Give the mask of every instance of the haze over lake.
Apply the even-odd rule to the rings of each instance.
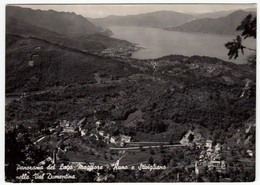
[[[175,54],[187,56],[197,55],[215,57],[227,61],[229,61],[240,64],[246,63],[246,60],[249,55],[255,53],[252,51],[245,50],[245,55],[240,54],[240,56],[235,60],[229,60],[227,55],[228,51],[224,45],[227,41],[231,41],[236,36],[230,35],[220,35],[204,33],[191,33],[172,31],[168,31],[160,29],[155,28],[135,27],[108,27],[114,34],[112,37],[125,40],[137,44],[144,49],[138,51],[133,54],[132,58],[143,59],[149,59],[161,57],[167,55]],[[254,39],[248,38],[243,41],[245,46],[252,48],[256,48],[256,40]]]

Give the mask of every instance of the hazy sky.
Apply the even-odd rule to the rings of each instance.
[[[80,14],[86,17],[91,17],[95,18],[100,17],[104,17],[110,15],[125,15],[138,14],[156,11],[165,10],[181,12],[186,13],[201,13],[221,11],[252,8],[256,8],[256,4],[155,4],[151,5],[147,4],[146,5],[142,4],[129,5],[123,4],[125,5],[112,5],[110,4],[104,5],[98,4],[100,5],[22,5],[18,5],[24,7],[29,7],[34,9],[38,9],[47,10],[52,9],[58,11],[71,12],[75,12],[76,14]]]

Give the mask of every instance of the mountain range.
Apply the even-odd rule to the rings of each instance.
[[[52,43],[58,44],[83,51],[92,52],[100,52],[107,48],[112,47],[127,47],[133,44],[126,41],[112,38],[106,35],[112,35],[109,31],[95,25],[83,17],[74,13],[57,12],[52,10],[47,11],[37,10],[33,10],[28,8],[24,8],[12,6],[7,6],[6,10],[6,33],[9,34],[18,35],[24,37],[32,37],[37,38],[48,41]]]
[[[35,26],[49,30],[60,34],[67,35],[80,35],[91,34],[102,31],[102,28],[99,27],[95,25],[82,16],[80,15],[76,15],[75,13],[63,12],[58,12],[51,10],[46,11],[40,10],[33,10],[29,8],[23,8],[15,6],[7,6],[6,9],[6,18],[7,20],[11,18],[16,20],[20,23],[30,24]]]
[[[191,14],[198,19],[205,18],[218,18],[227,16],[232,13],[236,11],[239,11],[237,10],[230,10],[226,11],[220,11],[205,13],[195,14]],[[256,8],[247,8],[249,9],[244,9],[244,11],[251,12],[256,12]]]
[[[149,13],[134,15],[118,16],[112,15],[102,18],[95,18],[97,19],[87,18],[91,21],[97,25],[104,27],[115,26],[135,26],[144,27],[163,28],[173,26],[177,26],[185,23],[190,21],[194,19],[195,18],[191,15],[186,14],[177,12],[169,11],[156,11],[158,12],[153,12]]]
[[[209,33],[220,34],[234,34],[236,31],[237,26],[240,25],[241,21],[250,13],[254,15],[257,13],[253,12],[247,12],[242,10],[238,10],[226,16],[218,18],[204,18],[191,21],[179,26],[175,27],[169,27],[164,29],[167,30],[172,31],[193,32]]]
[[[250,13],[256,15],[256,8],[249,8],[251,9],[239,10],[234,10],[213,12],[209,13],[197,14],[187,14],[171,11],[160,11],[142,14],[134,15],[118,16],[112,15],[102,18],[86,18],[95,24],[100,26],[106,28],[113,26],[131,26],[142,27],[159,28],[171,31],[196,32],[206,33],[221,34],[234,34],[236,28],[246,16]]]
[[[40,10],[33,10],[29,8],[23,8],[15,6],[6,6],[6,23],[7,32],[15,33],[19,32],[24,36],[30,35],[35,37],[39,37],[43,39],[49,39],[54,42],[63,44],[66,43],[72,43],[72,46],[84,50],[88,50],[92,47],[105,49],[109,45],[103,44],[101,39],[95,40],[89,35],[94,34],[102,34],[108,36],[112,35],[112,31],[103,29],[112,26],[129,26],[146,27],[159,28],[171,31],[196,32],[220,34],[232,34],[235,32],[236,28],[249,13],[256,15],[255,9],[251,9],[232,11],[223,11],[208,13],[191,15],[172,11],[160,11],[142,14],[134,15],[118,16],[112,15],[102,18],[86,18],[80,15],[74,13],[64,12],[58,12],[51,10],[46,11]],[[118,42],[122,43],[122,41],[110,38],[111,39],[110,44]],[[105,41],[110,39],[104,37]],[[94,38],[99,39],[95,35]],[[88,39],[92,38],[90,42]]]

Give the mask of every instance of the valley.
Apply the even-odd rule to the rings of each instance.
[[[124,32],[121,28],[109,29],[115,34],[111,36],[101,33],[107,28],[100,28],[81,16],[71,13],[14,8],[14,10],[8,10],[6,36],[6,70],[5,141],[5,180],[9,182],[57,182],[251,182],[255,180],[256,122],[256,67],[245,62],[228,62],[216,56],[209,57],[206,49],[201,47],[201,57],[192,53],[193,49],[182,43],[191,53],[177,53],[177,45],[181,45],[180,40],[176,40],[176,46],[171,45],[173,34],[182,39],[187,38],[188,34],[162,30],[164,38],[154,34],[159,28],[134,28]],[[142,35],[132,36],[133,40],[117,36],[140,30],[149,29],[151,34],[146,37]],[[147,50],[149,45],[164,51],[159,55],[153,55],[154,51],[139,58],[135,56],[140,52]],[[200,36],[201,44],[206,46],[212,35]],[[60,22],[58,30],[49,19],[54,16]],[[15,10],[24,16],[34,14],[36,17],[14,17]],[[75,25],[78,20],[81,24],[67,29],[67,19]],[[152,34],[156,39],[155,43],[163,43],[167,46],[151,44]],[[214,50],[222,52],[219,45],[214,49],[209,47],[207,51]],[[164,53],[167,47],[173,52]],[[223,41],[217,37],[214,42]],[[145,40],[147,45],[139,44]]]

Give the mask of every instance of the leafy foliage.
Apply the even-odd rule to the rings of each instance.
[[[20,125],[18,129],[16,128],[15,127],[6,132],[5,138],[6,142],[5,146],[5,161],[6,165],[5,167],[6,177],[6,181],[11,182],[13,182],[17,175],[20,174],[16,169],[18,163],[19,164],[25,166],[32,166],[37,164],[48,156],[47,152],[41,148],[34,145],[30,138],[32,134],[28,130],[27,132],[26,128],[21,125]]]
[[[237,27],[238,32],[239,31],[243,31],[242,33],[242,37],[243,35],[245,40],[248,37],[252,37],[256,38],[256,17],[252,18],[254,17],[250,14],[242,21],[241,25]]]
[[[231,59],[234,57],[235,60],[239,55],[238,53],[240,48],[241,51],[243,55],[244,53],[243,49],[246,47],[242,45],[242,40],[240,36],[238,34],[236,38],[237,39],[233,39],[233,42],[229,42],[225,44],[225,47],[229,49],[228,55],[230,60]]]
[[[253,17],[250,13],[241,23],[237,28],[236,30],[241,31],[242,31],[241,35],[237,35],[236,39],[232,39],[234,40],[231,42],[227,42],[225,45],[225,47],[229,50],[228,55],[230,60],[231,59],[234,57],[235,60],[239,55],[239,51],[240,49],[243,55],[244,53],[244,48],[255,51],[254,49],[248,48],[246,46],[242,45],[242,38],[240,37],[243,36],[245,40],[247,37],[251,37],[256,38],[256,17],[253,18]]]

